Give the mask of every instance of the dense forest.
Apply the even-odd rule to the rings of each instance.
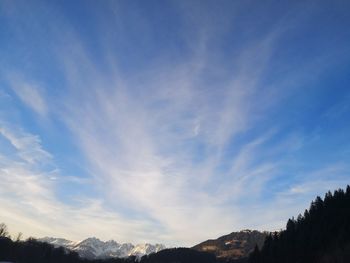
[[[350,262],[350,186],[347,186],[346,191],[340,189],[332,193],[328,192],[323,199],[318,196],[311,204],[309,210],[305,210],[303,215],[300,214],[296,219],[289,219],[286,226],[286,230],[269,235],[266,239],[261,251],[256,247],[254,251],[250,256],[250,263],[275,263],[279,262],[290,263],[346,263]]]
[[[140,260],[135,257],[123,258],[124,259],[117,258],[101,260],[89,260],[80,258],[77,253],[60,248],[55,248],[51,245],[46,243],[40,242],[32,238],[22,241],[18,238],[12,240],[9,235],[5,224],[0,224],[0,261],[24,263],[117,263],[132,263],[136,262],[145,263],[208,263],[223,262],[276,263],[346,263],[350,262],[350,186],[347,186],[346,191],[341,189],[337,190],[333,193],[329,192],[325,195],[324,199],[317,197],[311,204],[310,208],[296,218],[289,219],[285,230],[268,235],[261,250],[256,246],[254,252],[250,254],[249,259],[232,260],[228,259],[216,259],[214,254],[194,250],[187,248],[180,248],[166,249],[154,254],[143,256]]]

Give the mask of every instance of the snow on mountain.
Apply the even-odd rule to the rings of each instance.
[[[134,245],[130,243],[126,243],[120,244],[113,240],[110,240],[105,242],[98,239],[94,237],[85,239],[84,241],[76,242],[60,238],[45,237],[38,240],[40,241],[52,244],[56,247],[60,247],[61,246],[67,249],[77,252],[81,257],[91,259],[101,258],[122,257],[134,256],[141,257],[148,254],[155,253],[166,248],[163,244],[156,244],[154,245],[146,243],[147,244],[142,244]]]
[[[134,255],[138,257],[142,257],[142,256],[147,254],[147,255],[152,253],[156,253],[161,250],[165,249],[165,246],[161,244],[156,244],[154,245],[146,243],[147,244],[139,244],[132,249],[130,253],[130,255]]]

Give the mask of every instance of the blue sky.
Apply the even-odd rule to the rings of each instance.
[[[13,232],[22,232],[27,236],[53,236],[76,240],[92,236],[124,242],[161,242],[167,245],[190,246],[207,239],[243,229],[278,230],[284,227],[287,219],[305,210],[314,197],[349,183],[350,143],[350,30],[349,1],[37,1],[4,1],[0,1],[0,191],[0,221],[7,223]]]

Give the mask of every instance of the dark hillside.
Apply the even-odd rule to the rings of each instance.
[[[216,259],[214,255],[209,253],[197,251],[192,249],[186,248],[176,248],[172,249],[166,249],[161,251],[157,253],[142,257],[140,263],[194,263],[198,262],[199,263],[215,263]]]
[[[220,259],[240,259],[248,256],[254,249],[257,244],[259,248],[261,248],[268,233],[266,232],[261,232],[254,230],[245,230],[238,232],[234,232],[230,234],[217,238],[219,239],[208,240],[201,243],[192,248],[199,251],[209,252],[214,254]]]

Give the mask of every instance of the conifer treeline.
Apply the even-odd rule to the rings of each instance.
[[[293,218],[288,220],[286,230],[269,235],[266,239],[261,251],[256,247],[254,251],[250,256],[250,263],[277,263],[281,262],[288,263],[346,263],[350,262],[350,186],[347,186],[346,191],[340,189],[335,191],[334,194],[328,192],[323,199],[318,196],[311,204],[309,210],[305,210],[304,215],[299,215],[296,220]]]

